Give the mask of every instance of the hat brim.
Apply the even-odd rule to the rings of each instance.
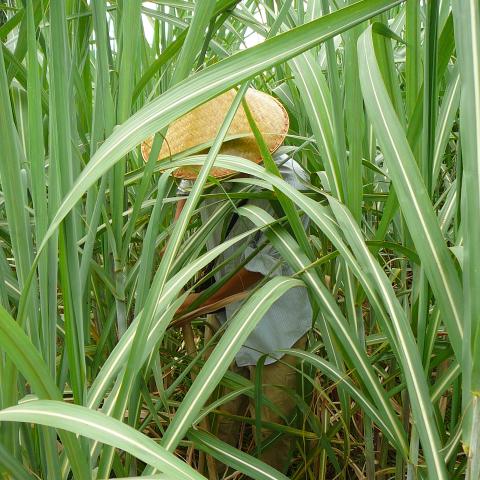
[[[214,140],[236,93],[233,89],[194,109],[171,124],[168,129],[158,159],[162,161],[168,161],[171,157],[198,145],[210,143]],[[283,142],[288,131],[289,125],[288,115],[282,104],[275,98],[265,93],[250,88],[245,96],[248,106],[257,125],[264,138],[270,153],[278,149]],[[262,156],[243,108],[240,106],[226,135],[240,137],[225,142],[220,149],[220,153],[242,157],[257,163],[262,162]],[[200,166],[182,167],[174,171],[173,175],[178,178],[192,180],[196,179]],[[235,174],[232,170],[217,167],[213,167],[210,172],[211,176],[219,178]],[[151,138],[142,143],[141,150],[145,161],[149,158],[152,142]]]

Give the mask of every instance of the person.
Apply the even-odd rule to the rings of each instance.
[[[277,350],[289,348],[305,348],[306,334],[312,325],[312,310],[306,288],[301,287],[287,290],[269,309],[237,353],[232,371],[254,381],[258,360],[268,353],[262,373],[262,394],[275,405],[277,412],[264,405],[260,412],[262,422],[283,423],[282,417],[289,418],[296,404],[288,390],[295,390],[297,381],[295,368],[296,360],[293,356],[279,354]],[[203,303],[202,307],[215,304],[238,294],[252,289],[266,277],[277,275],[293,275],[293,271],[280,257],[263,232],[259,231],[247,238],[244,244],[231,246],[216,260],[215,282],[225,281],[215,293]],[[288,131],[289,123],[286,111],[279,101],[267,94],[250,88],[245,95],[245,100],[284,180],[297,189],[301,189],[307,174],[297,162],[279,149]],[[171,124],[167,132],[159,157],[162,161],[169,156],[213,140],[237,92],[231,90],[193,110]],[[240,105],[227,134],[227,138],[219,153],[240,156],[260,164],[262,158],[243,108]],[[201,208],[202,223],[207,222],[224,203],[216,198],[219,193],[231,204],[229,194],[246,187],[245,183],[232,181],[239,178],[238,173],[213,166],[210,174],[222,182],[208,192],[218,194],[203,201]],[[222,406],[220,410],[228,415],[219,417],[217,438],[237,447],[240,424],[232,415],[244,415],[248,408],[255,417],[252,404],[245,396],[240,396]],[[237,215],[233,207],[229,216],[214,226],[206,242],[207,249],[254,227],[246,218]],[[286,468],[292,439],[283,434],[261,452],[260,459],[278,470]],[[187,196],[198,171],[193,167],[177,169],[174,174],[179,180],[178,195]],[[241,306],[242,301],[237,301],[216,312],[217,325],[226,323]],[[247,201],[262,208],[274,216],[278,216],[270,201],[264,198],[252,198]],[[199,293],[190,293],[181,309],[185,311],[198,300]],[[272,436],[272,432],[263,427],[260,435],[262,442]],[[175,217],[179,216],[186,200],[178,201]],[[149,143],[142,147],[144,157],[148,159]],[[306,216],[301,220],[306,228],[308,220]],[[222,473],[222,466],[216,470]]]

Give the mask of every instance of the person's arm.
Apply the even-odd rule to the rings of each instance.
[[[180,200],[179,200],[176,206],[176,208],[174,216],[174,220],[177,221],[183,209],[186,202],[186,199],[182,199]],[[159,253],[159,257],[163,257],[164,254],[166,249],[166,244],[160,249]]]
[[[238,293],[241,293],[249,290],[264,277],[261,273],[250,271],[242,267],[238,272],[231,277],[226,283],[219,288],[219,290],[200,305],[198,305],[198,308],[208,306],[214,304]],[[190,293],[187,297],[179,310],[181,312],[188,309],[199,297],[200,293]]]
[[[260,281],[263,277],[262,273],[252,271],[242,268],[234,275],[213,295],[200,305],[197,307],[204,307],[218,302],[226,298],[241,292],[248,291],[253,286]],[[198,293],[190,293],[178,311],[181,312],[189,308],[191,304],[196,301],[200,294]],[[177,204],[174,218],[177,220],[181,213],[187,200],[182,198]]]
[[[186,198],[182,198],[184,199],[179,200],[176,206],[176,209],[174,217],[175,221],[178,220],[179,217],[184,207],[186,202]]]

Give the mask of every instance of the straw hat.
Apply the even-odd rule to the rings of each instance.
[[[236,94],[236,90],[230,90],[225,93],[201,105],[175,121],[168,128],[158,160],[168,160],[171,156],[191,148],[214,140]],[[289,126],[289,119],[286,111],[279,101],[267,94],[253,89],[248,89],[245,95],[245,99],[256,123],[265,140],[270,152],[274,152],[282,143],[287,133]],[[228,131],[227,136],[249,135],[225,141],[219,153],[243,157],[257,163],[262,161],[261,154],[242,105],[240,105]],[[181,167],[174,172],[174,177],[193,180],[197,177],[199,167]],[[217,178],[229,175],[236,172],[214,166],[209,174]],[[149,156],[153,139],[149,138],[141,146],[143,159],[147,160]]]

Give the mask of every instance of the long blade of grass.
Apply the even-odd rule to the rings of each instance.
[[[30,227],[30,223],[26,207],[27,203],[26,194],[21,175],[21,165],[25,163],[13,116],[3,54],[3,50],[0,50],[0,129],[2,133],[1,142],[4,159],[0,164],[0,175],[2,179],[2,189],[7,217],[11,232],[11,239],[16,261],[16,273],[21,289],[28,278],[25,275],[26,269],[30,270],[33,256]],[[35,339],[35,317],[30,318],[32,324],[28,327],[33,329],[33,334]],[[35,310],[29,308],[29,315]],[[33,296],[29,296],[30,301],[34,301]]]
[[[154,440],[117,420],[100,413],[81,406],[66,403],[52,400],[35,400],[0,411],[0,421],[7,421],[24,422],[40,424],[64,430],[93,439],[126,451],[170,476],[174,479],[182,480],[187,479],[201,479],[205,478],[189,466],[157,444]]]
[[[19,325],[8,314],[0,305],[0,344],[3,350],[30,384],[33,392],[41,398],[45,398],[55,400],[60,400],[62,396],[50,374],[49,369],[40,354],[32,344],[30,340]],[[74,474],[80,478],[88,478],[89,474],[89,468],[84,455],[82,446],[73,434],[65,432],[59,432],[61,438],[72,467]]]
[[[390,282],[363,241],[362,235],[354,219],[342,205],[332,198],[330,202],[334,213],[359,262],[363,267],[366,274],[371,276],[379,292],[394,326],[399,347],[397,350],[404,375],[408,385],[413,408],[413,414],[416,419],[416,426],[419,431],[429,468],[429,475],[435,475],[435,478],[448,478],[444,460],[439,454],[440,448],[440,438],[434,422],[434,412],[431,404],[428,386],[424,376],[422,360],[406,315],[396,296]]]
[[[37,239],[43,238],[48,226],[48,219],[45,168],[43,129],[39,67],[37,59],[37,45],[35,33],[33,6],[31,0],[27,4],[28,61],[27,68],[29,81],[27,88],[28,110],[28,157],[31,165],[32,185],[32,197],[35,214],[35,233]],[[45,321],[41,329],[42,351],[53,372],[55,364],[55,326],[52,321]],[[39,263],[39,284],[41,315],[43,319],[49,318],[48,311],[48,261],[45,257]]]
[[[14,478],[17,480],[33,480],[37,478],[23,466],[23,464],[15,457],[0,443],[0,470],[3,474],[10,475],[10,478]]]
[[[426,187],[422,180],[403,130],[393,109],[378,68],[373,45],[373,28],[369,27],[362,35],[359,40],[360,78],[366,107],[384,153],[398,197],[400,205],[416,247],[423,260],[423,264],[430,283],[443,312],[443,318],[448,327],[451,340],[457,358],[461,358],[463,331],[461,287],[453,262],[440,231],[437,219],[433,210]]]
[[[462,363],[463,385],[463,402],[464,414],[467,414],[464,425],[463,440],[465,447],[469,453],[469,465],[468,478],[475,479],[480,475],[480,454],[478,450],[478,426],[480,422],[480,349],[478,340],[480,336],[480,322],[478,314],[480,307],[480,299],[478,294],[480,287],[480,253],[478,247],[480,240],[480,224],[478,220],[480,201],[479,179],[480,175],[480,36],[480,11],[478,3],[473,0],[453,2],[455,34],[462,87],[460,110],[460,123],[462,143],[462,156],[463,168],[462,187],[463,193],[462,210],[464,249],[463,278],[464,282],[464,297],[465,313],[464,317],[465,339]]]
[[[68,76],[69,54],[65,5],[61,2],[56,2],[51,5],[50,11],[51,33],[50,49],[51,53],[50,62],[51,81],[50,98],[52,113],[50,117],[50,124],[52,135],[52,142],[51,169],[55,179],[54,183],[50,184],[51,190],[58,189],[61,197],[70,189],[74,178],[74,170],[71,140],[72,136],[71,108],[68,93],[72,89]],[[78,236],[77,227],[74,215],[70,215],[60,229],[59,236],[59,259],[60,283],[64,295],[67,353],[69,364],[69,375],[76,402],[80,404],[84,402],[86,369],[85,362],[83,310],[81,300],[81,290],[79,280],[79,263],[76,245]],[[67,92],[67,101],[64,99]]]
[[[25,275],[27,269],[31,269],[31,263],[33,259],[32,235],[27,207],[27,194],[22,178],[21,167],[25,161],[14,119],[3,53],[3,48],[0,48],[0,129],[2,133],[0,142],[2,150],[5,156],[0,163],[0,174],[5,212],[10,232],[10,240],[15,261],[14,270],[20,289],[24,286],[27,279]],[[40,346],[39,324],[38,320],[36,278],[31,290],[27,296],[27,315],[19,324],[30,333],[35,346]],[[2,407],[16,404],[19,393],[17,388],[18,376],[15,366],[10,363],[10,359],[6,358],[1,401]],[[10,452],[15,451],[18,440],[17,426],[10,425],[2,428],[3,432],[8,428],[8,441]]]
[[[345,195],[343,182],[345,167],[340,164],[336,155],[333,131],[334,123],[332,109],[332,100],[328,85],[318,64],[312,53],[308,52],[291,60],[290,64],[295,74],[295,82],[299,90],[318,146],[322,154],[331,192],[342,200]]]
[[[432,185],[436,185],[440,171],[442,157],[444,154],[459,107],[461,86],[459,69],[455,68],[451,74],[439,113],[436,128],[436,136],[433,155],[433,172]]]
[[[332,331],[336,333],[336,337],[344,349],[345,354],[368,389],[378,408],[382,412],[384,419],[381,425],[388,425],[385,432],[393,442],[405,448],[405,442],[402,430],[393,412],[386,401],[385,396],[372,371],[368,365],[368,361],[354,332],[350,328],[332,296],[325,287],[315,271],[308,269],[309,263],[308,259],[288,234],[275,226],[271,225],[274,219],[265,212],[254,206],[240,208],[238,212],[246,215],[255,225],[270,225],[266,234],[283,258],[290,264],[292,268],[299,272],[310,290],[314,293],[313,297],[332,326]],[[332,358],[337,365],[341,365],[341,361],[334,354]],[[337,238],[332,241],[337,243],[342,241]]]
[[[257,459],[221,441],[212,435],[202,431],[192,429],[187,432],[188,438],[192,440],[197,448],[211,455],[219,461],[243,473],[256,480],[287,480],[288,478],[277,470]]]

